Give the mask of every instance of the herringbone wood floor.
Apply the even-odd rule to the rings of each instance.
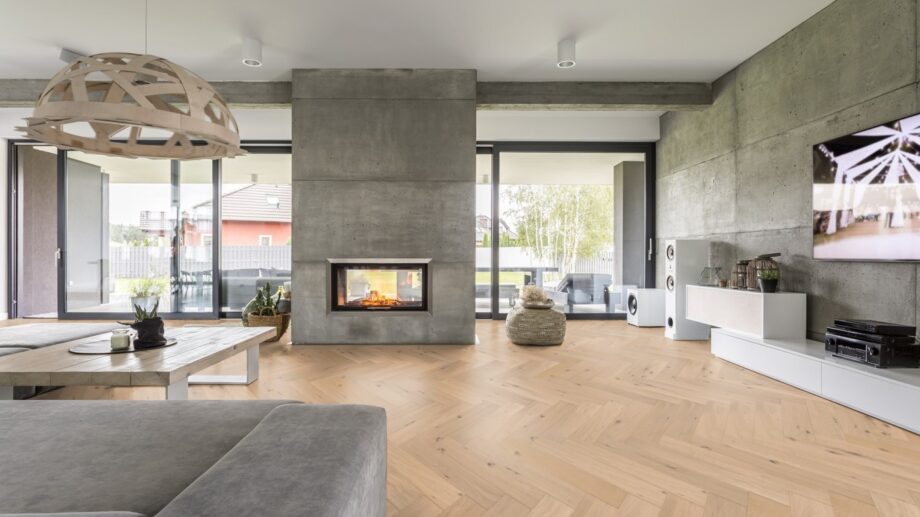
[[[288,398],[317,403],[366,403],[386,407],[389,425],[389,509],[391,515],[510,516],[614,515],[619,516],[920,516],[920,437],[712,357],[705,342],[669,342],[659,329],[635,329],[622,322],[570,321],[567,341],[562,347],[520,348],[507,342],[501,322],[477,322],[478,346],[317,346],[263,345],[261,379],[250,387],[191,387],[190,398]],[[146,388],[68,388],[47,394],[44,398],[162,398],[162,391]],[[216,367],[222,372],[242,368],[241,357]]]

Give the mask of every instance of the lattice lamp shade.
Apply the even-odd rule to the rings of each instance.
[[[76,59],[52,78],[36,103],[33,116],[26,119],[27,126],[18,128],[31,138],[66,149],[117,156],[174,159],[212,159],[242,155],[237,124],[226,103],[208,82],[184,68],[161,57],[128,53],[105,53]]]

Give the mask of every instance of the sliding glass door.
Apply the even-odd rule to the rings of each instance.
[[[223,162],[221,189],[221,311],[226,312],[241,311],[254,295],[256,289],[267,284],[274,290],[290,282],[292,265],[292,186],[291,155],[288,148],[269,148],[251,149],[251,154]]]
[[[492,318],[502,318],[517,304],[521,288],[527,284],[542,287],[558,308],[573,318],[625,318],[627,289],[654,286],[654,250],[649,248],[653,242],[654,144],[564,144],[494,143],[489,150],[492,189],[489,218],[490,240],[490,304],[482,305],[480,292],[485,292],[479,258],[487,256],[477,238],[477,310],[488,309]],[[477,236],[486,193],[480,194],[481,173],[477,170]]]
[[[490,317],[492,312],[492,254],[493,186],[492,175],[493,161],[491,148],[481,147],[477,149],[475,199],[476,210],[475,229],[475,309],[477,317]]]
[[[62,201],[64,219],[58,223],[62,231],[63,291],[61,316],[130,314],[136,305],[147,308],[158,307],[159,312],[177,314],[189,313],[215,317],[213,298],[214,259],[213,245],[202,237],[213,233],[210,203],[213,194],[214,164],[210,161],[183,162],[160,160],[131,159],[72,152],[64,154]]]
[[[234,159],[182,161],[131,159],[60,150],[27,141],[11,142],[10,197],[9,305],[12,317],[58,317],[68,319],[119,319],[131,317],[134,304],[157,309],[168,318],[238,317],[244,305],[255,296],[257,288],[270,283],[274,289],[291,281],[291,222],[292,200],[291,147],[285,142],[243,145],[248,154]]]

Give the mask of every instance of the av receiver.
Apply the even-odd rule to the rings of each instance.
[[[915,336],[916,327],[869,320],[843,319],[834,319],[835,326],[839,328],[844,328],[859,332],[892,336]]]
[[[825,349],[837,357],[871,365],[878,368],[901,367],[920,367],[920,344],[904,344],[882,343],[841,335],[827,333],[825,339]]]

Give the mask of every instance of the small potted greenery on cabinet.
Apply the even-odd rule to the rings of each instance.
[[[779,269],[765,269],[758,272],[758,285],[762,293],[776,293],[779,279]]]

